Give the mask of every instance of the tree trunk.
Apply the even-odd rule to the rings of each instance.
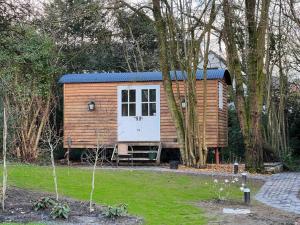
[[[2,209],[4,212],[5,208],[5,200],[6,196],[7,180],[7,167],[6,163],[7,147],[7,119],[6,108],[4,105],[3,114],[3,150],[3,174],[2,191]]]
[[[96,132],[97,143],[95,160],[93,167],[92,176],[91,188],[90,197],[89,208],[90,212],[93,212],[94,210],[92,206],[94,190],[95,188],[95,174],[98,161],[98,158],[100,147],[101,149],[100,144],[100,137],[98,129]]]
[[[196,88],[196,76],[198,67],[201,41],[207,32],[210,40],[210,30],[215,18],[215,0],[207,4],[200,17],[200,21],[205,12],[207,12],[208,4],[212,5],[208,25],[205,25],[200,36],[198,30],[198,26],[191,22],[192,12],[192,6],[186,1],[179,2],[178,11],[173,9],[172,2],[170,6],[169,1],[153,0],[153,12],[158,39],[160,65],[162,73],[164,89],[166,93],[168,106],[177,131],[177,137],[180,148],[180,151],[183,163],[188,166],[198,167],[206,164],[207,149],[206,142],[205,110],[203,116],[204,120],[203,127],[199,128],[201,119],[197,112],[198,106]],[[177,87],[178,96],[175,100],[170,73],[171,67],[173,70],[180,69],[184,80],[185,96],[186,105],[184,109],[180,106],[182,100]],[[206,108],[206,101],[204,101],[202,106]],[[204,88],[204,95],[206,95],[206,88]],[[206,79],[203,86],[206,87]],[[209,44],[207,44],[206,48],[209,48]],[[206,49],[207,56],[209,51]],[[177,24],[180,20],[180,25]],[[206,74],[206,70],[203,72]]]
[[[245,97],[244,83],[243,78],[241,65],[242,65],[236,44],[236,39],[234,25],[232,8],[230,5],[228,0],[223,0],[223,8],[225,21],[224,25],[225,37],[225,41],[229,68],[235,80],[236,88],[232,91],[236,94],[234,99],[246,151],[246,169],[253,171],[260,171],[263,166],[263,141],[261,121],[262,110],[264,94],[264,89],[266,77],[264,71],[263,73],[265,52],[265,38],[268,25],[268,15],[270,0],[264,0],[261,2],[260,13],[260,17],[261,18],[256,18],[256,7],[259,7],[259,3],[252,0],[246,0],[245,4],[246,24],[246,35],[247,39],[245,41],[247,44],[246,48],[248,51],[246,57],[246,74],[248,79],[247,88],[247,96]]]
[[[213,0],[212,3],[212,7],[210,15],[209,23],[207,27],[207,39],[205,44],[203,66],[203,106],[202,127],[202,131],[201,152],[200,156],[198,163],[199,167],[205,165],[207,160],[208,150],[206,142],[206,131],[207,125],[206,127],[207,105],[207,69],[209,52],[210,44],[210,37],[212,24],[215,19],[215,0]]]
[[[178,140],[180,148],[181,157],[184,164],[186,163],[185,152],[185,133],[183,119],[181,115],[177,105],[175,99],[172,86],[172,81],[170,76],[170,72],[168,56],[167,36],[166,33],[167,32],[166,23],[163,18],[161,14],[160,7],[160,0],[153,0],[153,12],[155,20],[155,25],[157,32],[158,37],[159,53],[159,60],[162,73],[164,90],[165,90],[167,97],[167,103],[173,120],[175,124]]]
[[[56,197],[56,201],[58,201],[58,190],[57,179],[56,170],[54,156],[54,149],[52,145],[51,140],[49,142],[51,158],[52,172],[53,178]]]

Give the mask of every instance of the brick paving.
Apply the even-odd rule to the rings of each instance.
[[[259,201],[273,207],[290,212],[297,213],[295,214],[300,214],[300,201],[299,197],[300,185],[300,173],[281,173],[279,174],[275,174],[269,177],[265,183],[255,197]]]

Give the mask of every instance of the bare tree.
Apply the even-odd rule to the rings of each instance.
[[[106,160],[106,152],[108,144],[109,143],[113,143],[114,141],[110,138],[112,137],[110,128],[105,127],[103,128],[98,128],[95,130],[96,142],[96,148],[89,154],[93,154],[93,155],[90,162],[93,162],[92,175],[91,186],[90,197],[90,201],[89,208],[90,212],[94,211],[93,206],[93,198],[95,187],[95,178],[97,166],[100,160],[102,166],[103,161]],[[110,103],[110,99],[108,98],[102,98],[99,102],[99,111],[101,111],[102,115],[109,115],[113,114],[113,113],[112,109],[107,109],[106,105]],[[101,158],[98,157],[100,156]]]
[[[100,152],[101,151],[103,150],[103,144],[100,144],[100,134],[98,128],[95,133],[96,133],[96,137],[97,143],[95,151],[95,158],[92,173],[91,191],[90,194],[90,201],[89,208],[90,212],[93,212],[94,210],[92,206],[93,201],[93,197],[95,186],[95,174]]]
[[[235,10],[232,3],[227,0],[223,0],[224,24],[224,31],[225,35],[224,40],[226,46],[228,66],[235,80],[234,99],[238,117],[243,137],[246,150],[246,161],[247,169],[256,171],[263,169],[263,147],[262,122],[261,118],[263,106],[264,95],[265,91],[264,88],[266,80],[265,65],[266,39],[266,35],[268,28],[270,0],[255,1],[251,0],[246,0],[244,5],[238,7],[245,16],[246,21],[243,30],[246,33],[242,36],[237,35],[235,31],[236,29],[235,25],[241,21],[237,18]],[[237,43],[243,42],[243,47],[247,50],[244,55],[244,60],[241,59]],[[243,72],[247,75],[245,80]],[[246,91],[244,84],[248,87]]]
[[[205,165],[207,156],[206,135],[202,130],[206,130],[205,114],[200,118],[202,112],[198,112],[200,103],[197,102],[196,85],[196,76],[198,68],[199,58],[201,54],[201,48],[205,46],[209,48],[209,41],[204,43],[203,39],[206,34],[211,32],[218,8],[216,7],[215,0],[200,3],[196,8],[192,1],[181,0],[177,1],[153,0],[152,4],[146,4],[138,6],[133,6],[122,0],[115,0],[114,11],[120,7],[126,7],[135,13],[152,20],[144,10],[152,10],[157,36],[157,41],[159,49],[159,59],[163,80],[163,86],[166,94],[168,107],[175,125],[180,152],[182,161],[184,165],[199,167]],[[184,98],[186,102],[186,107],[182,109],[181,102]],[[181,76],[185,82],[178,82],[177,76]],[[206,95],[205,87],[207,82],[204,82],[204,100]],[[175,76],[175,81],[170,77],[173,72]],[[205,50],[203,55],[208,54],[209,50]],[[181,70],[181,75],[175,73]],[[210,39],[210,34],[207,38]],[[205,69],[204,74],[207,74]]]
[[[206,48],[204,52],[205,58],[207,60],[209,49],[210,33],[212,25],[215,19],[216,12],[215,1],[211,1],[203,5],[203,9],[200,13],[200,15],[194,16],[193,6],[191,2],[187,1],[179,1],[177,5],[167,1],[153,0],[153,14],[157,31],[160,54],[160,64],[163,77],[163,84],[167,97],[167,101],[176,129],[182,158],[184,165],[199,167],[205,165],[207,157],[206,134],[205,108],[202,117],[203,121],[199,117],[196,87],[196,77],[201,49],[203,44]],[[170,74],[171,70],[177,70],[180,69],[182,74],[185,74],[185,89],[184,93],[187,104],[185,111],[181,108],[181,104],[178,104],[179,99],[174,98],[176,93],[180,97],[180,94],[173,90],[173,83]],[[206,109],[206,79],[204,79],[203,86],[203,94],[204,96],[203,105]],[[205,59],[204,77],[206,77],[207,61]],[[203,39],[207,32],[207,40],[204,45]],[[205,20],[205,14],[208,14],[208,20]],[[199,24],[205,24],[201,28]],[[202,124],[202,129],[199,128]],[[179,86],[176,80],[177,86]]]
[[[7,115],[6,108],[4,105],[3,114],[3,150],[3,174],[2,191],[2,209],[4,212],[5,208],[5,200],[6,196],[7,182],[7,167],[6,163],[7,157]]]
[[[56,170],[55,162],[54,153],[58,146],[61,142],[62,140],[57,131],[55,128],[55,126],[50,124],[50,122],[48,122],[46,126],[44,132],[43,137],[42,139],[47,148],[46,150],[50,152],[50,156],[52,169],[52,175],[54,184],[54,188],[56,196],[56,200],[57,202],[59,197],[58,190],[58,186]]]

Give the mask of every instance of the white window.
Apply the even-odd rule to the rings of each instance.
[[[136,89],[128,90],[124,89],[126,90],[122,90],[121,95],[122,93],[122,116],[136,116]]]
[[[223,107],[223,83],[219,82],[218,85],[218,103],[219,109],[221,109],[222,111]]]
[[[142,116],[156,116],[156,89],[142,89],[141,95],[142,95],[141,101],[142,107]]]

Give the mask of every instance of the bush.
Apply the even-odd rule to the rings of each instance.
[[[70,209],[68,204],[66,203],[57,203],[52,209],[51,214],[50,212],[50,216],[54,219],[60,218],[65,219],[67,219],[69,217]]]
[[[298,157],[294,154],[293,154],[291,150],[291,153],[288,154],[284,157],[283,162],[284,168],[285,170],[294,171],[300,171],[300,157]]]
[[[56,203],[57,202],[53,199],[49,197],[43,197],[41,198],[34,203],[33,208],[36,211],[43,210],[47,208],[49,208],[55,205]]]
[[[237,115],[236,110],[233,106],[229,106],[228,111],[228,146],[222,149],[222,159],[226,162],[228,162],[233,163],[236,158],[239,161],[244,159],[245,152],[242,133],[240,127],[240,126]]]
[[[104,214],[105,216],[111,218],[115,218],[123,216],[126,216],[128,212],[127,209],[128,206],[125,204],[118,204],[120,205],[112,206],[108,206],[108,207]]]
[[[43,166],[47,166],[51,164],[50,156],[50,152],[45,149],[44,149],[42,150],[41,150],[39,154],[37,160],[36,158],[36,163],[39,165]]]

